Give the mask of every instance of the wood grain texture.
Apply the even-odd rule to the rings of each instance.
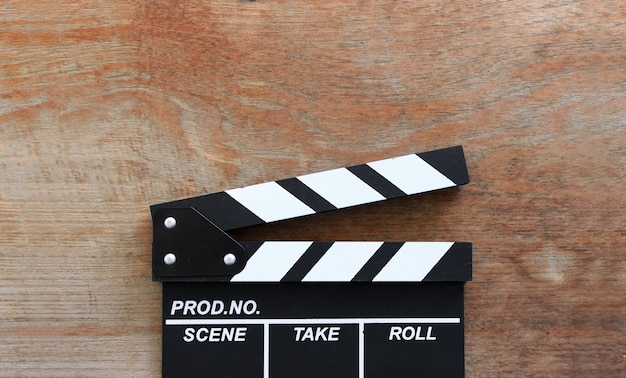
[[[505,1],[285,1],[177,1],[66,0],[57,2],[4,0],[0,6],[0,377],[151,377],[160,375],[160,284],[151,282],[149,204],[394,156],[460,144],[464,145],[472,182],[465,187],[241,231],[238,237],[337,240],[453,240],[474,242],[474,281],[466,285],[466,370],[469,377],[512,376],[626,377],[626,5],[618,0]]]

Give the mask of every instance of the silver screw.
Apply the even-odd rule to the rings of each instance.
[[[173,254],[173,253],[169,253],[164,256],[164,263],[167,265],[173,265],[176,261],[176,255]]]
[[[166,217],[164,221],[164,226],[168,229],[172,229],[176,226],[177,222],[175,218],[173,217]]]
[[[232,253],[228,253],[224,256],[223,260],[226,265],[230,266],[236,263],[236,256]]]

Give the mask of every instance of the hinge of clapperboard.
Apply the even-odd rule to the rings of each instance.
[[[470,182],[462,146],[414,154],[239,188],[151,206],[153,225],[153,279],[159,281],[299,282],[410,282],[433,281],[471,281],[472,244],[464,242],[439,242],[277,241],[239,242],[227,234],[231,230],[293,218],[462,185]]]

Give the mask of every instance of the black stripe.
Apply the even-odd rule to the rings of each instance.
[[[423,281],[472,281],[472,244],[458,242],[453,244],[445,254],[424,278]]]
[[[432,151],[416,154],[434,168],[452,181],[457,185],[463,185],[469,183],[469,177],[463,150],[462,146],[458,146]]]
[[[224,231],[227,231],[239,228],[263,224],[267,223],[234,199],[225,192],[218,192],[202,196],[155,205],[151,206],[151,211],[154,216],[155,211],[164,208],[185,208],[192,207],[218,227]]]
[[[207,196],[191,198],[192,206],[224,231],[267,223],[246,207],[241,204],[225,192],[219,192]]]
[[[375,253],[355,276],[352,280],[354,282],[371,282],[373,279],[392,258],[396,253],[404,244],[404,242],[385,242]]]
[[[349,167],[347,169],[386,198],[388,199],[397,197],[406,196],[404,192],[368,165],[366,164]]]
[[[337,208],[334,206],[321,196],[296,178],[291,178],[278,181],[275,182],[282,187],[316,212],[321,212],[333,210]]]
[[[281,280],[281,282],[300,282],[333,244],[335,242],[314,242],[305,252],[300,258],[285,275]]]
[[[248,259],[257,252],[257,250],[266,242],[250,241],[246,241],[244,242],[240,242],[246,252],[247,256]]]

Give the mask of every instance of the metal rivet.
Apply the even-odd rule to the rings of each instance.
[[[177,222],[175,218],[173,217],[166,217],[164,221],[164,226],[169,229],[171,229],[175,227]]]
[[[164,263],[167,265],[173,265],[176,261],[176,255],[173,254],[173,253],[169,253],[164,256]]]
[[[223,260],[225,264],[230,266],[231,265],[235,264],[236,260],[236,256],[233,253],[229,253],[225,255]]]

